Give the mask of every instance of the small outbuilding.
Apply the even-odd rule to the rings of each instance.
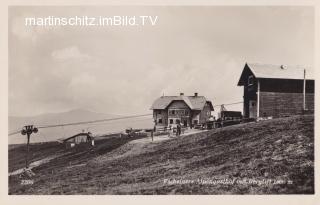
[[[62,140],[64,144],[69,147],[73,147],[79,144],[85,143],[92,144],[90,145],[94,146],[94,139],[91,133],[89,132],[87,133],[80,133],[75,135]]]

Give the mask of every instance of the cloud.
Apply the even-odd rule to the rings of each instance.
[[[9,23],[10,28],[9,32],[22,41],[30,41],[34,44],[42,37],[46,35],[52,35],[60,32],[60,28],[56,26],[29,26],[25,25],[25,19],[28,18],[35,16],[31,13],[22,13],[19,15],[14,17],[10,16],[9,20],[10,24]]]
[[[71,88],[72,87],[87,86],[94,84],[94,83],[96,80],[97,79],[93,76],[89,74],[83,73],[80,74],[80,75],[73,77],[70,83]]]
[[[73,46],[65,48],[58,50],[54,50],[51,55],[53,59],[61,61],[67,60],[78,59],[76,60],[86,59],[90,59],[90,56],[86,54],[81,52],[77,46]]]
[[[19,10],[13,9],[10,15],[9,52],[9,95],[10,113],[22,115],[63,110],[80,107],[87,107],[91,110],[108,113],[123,114],[135,114],[148,112],[153,100],[162,95],[176,95],[180,92],[190,95],[196,92],[205,96],[216,104],[242,101],[243,88],[236,85],[245,62],[296,64],[308,65],[313,62],[313,20],[310,10],[310,16],[299,15],[303,9],[299,7],[296,11],[288,11],[287,7],[278,8],[276,13],[274,8],[256,7],[159,7],[103,7],[99,8],[85,7],[60,8],[48,7],[26,7]],[[65,15],[83,15],[84,10],[92,16],[122,12],[126,14],[130,12],[141,13],[149,12],[153,15],[158,15],[161,21],[154,28],[128,27],[79,28],[73,27],[54,28],[49,32],[43,28],[24,27],[21,20],[23,14],[29,11],[30,16]],[[24,83],[27,78],[29,83]],[[238,109],[242,109],[241,104]]]
[[[37,31],[36,27],[32,27],[30,26],[28,27],[24,25],[24,17],[20,16],[15,18],[14,17],[11,21],[11,25],[10,23],[11,28],[10,30],[12,34],[19,38],[21,40],[26,40],[31,39],[32,42],[35,42],[37,38],[37,34],[41,32],[39,32],[40,30],[38,29]]]

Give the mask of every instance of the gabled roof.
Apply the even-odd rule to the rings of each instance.
[[[262,78],[283,79],[297,79],[295,80],[303,79],[304,75],[304,68],[306,71],[306,79],[314,79],[313,73],[311,68],[309,68],[301,66],[294,66],[280,65],[262,64],[250,63],[246,63],[239,80],[238,85],[243,85],[243,82],[245,77],[244,75],[246,74],[245,70],[248,69],[252,72],[256,79],[257,78]]]
[[[90,131],[89,133],[80,133],[64,139],[60,139],[64,142],[65,142],[73,138],[80,136],[87,136],[88,138],[92,138]]]
[[[154,102],[150,109],[165,109],[174,101],[184,101],[188,106],[191,110],[202,110],[207,102],[208,103],[210,104],[211,110],[214,110],[212,105],[211,101],[207,101],[205,97],[203,96],[162,96],[157,99]]]

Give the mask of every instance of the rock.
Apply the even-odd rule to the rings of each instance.
[[[271,158],[272,160],[279,161],[283,160],[283,157],[281,156],[275,156]]]
[[[282,139],[280,139],[275,142],[277,144],[281,144],[282,143]]]

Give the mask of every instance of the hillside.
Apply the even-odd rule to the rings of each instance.
[[[71,152],[60,149],[58,145],[54,148],[65,154],[33,169],[36,176],[30,178],[35,181],[33,185],[21,185],[17,175],[9,177],[9,194],[310,194],[314,193],[314,116],[299,116],[237,125],[186,136],[165,140],[157,140],[153,142],[148,138],[134,140],[130,139],[119,144],[117,140],[111,142],[105,141],[97,142],[97,146],[91,150],[80,148]],[[22,166],[14,162],[14,156],[23,151],[22,146],[9,150],[9,163],[17,167]],[[45,152],[43,157],[49,156],[51,152]],[[111,145],[117,142],[117,146]]]
[[[39,130],[38,134],[33,134],[31,139],[31,143],[54,141],[60,138],[64,138],[78,133],[83,130],[92,132],[94,135],[98,135],[113,132],[123,131],[125,129],[129,127],[140,128],[147,128],[152,127],[152,122],[151,117],[142,117],[144,118],[118,120],[107,122],[103,122],[91,124],[85,124],[73,126],[60,127],[44,129]],[[81,122],[85,121],[106,119],[122,117],[119,115],[100,113],[98,113],[82,109],[76,109],[70,111],[58,113],[50,113],[29,117],[19,117],[9,116],[9,133],[16,132],[14,131],[21,129],[25,125],[33,124],[34,125],[41,125],[43,126],[48,125],[61,124],[73,122]],[[26,142],[26,138],[21,136],[20,134],[16,134],[9,137],[9,144],[18,144]]]

